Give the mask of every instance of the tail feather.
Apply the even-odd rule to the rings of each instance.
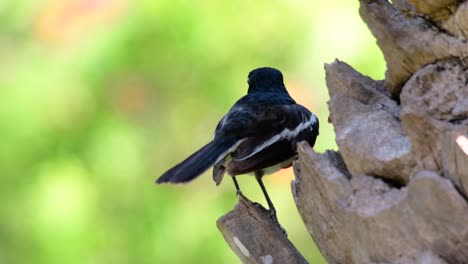
[[[226,155],[226,153],[230,148],[236,144],[236,140],[227,138],[219,138],[212,141],[190,156],[186,159],[163,174],[155,183],[183,183],[191,181],[200,175],[212,166],[222,155]]]

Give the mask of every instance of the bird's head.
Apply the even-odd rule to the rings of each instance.
[[[248,76],[248,82],[249,86],[248,93],[257,92],[263,92],[267,91],[274,92],[272,91],[283,92],[287,92],[283,82],[283,77],[282,73],[278,70],[274,68],[268,67],[261,67],[263,68],[258,68],[251,71]]]

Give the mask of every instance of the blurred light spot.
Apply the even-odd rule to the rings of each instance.
[[[293,181],[294,177],[293,171],[292,167],[290,167],[288,168],[282,169],[276,172],[270,176],[266,176],[269,177],[275,183],[285,184],[283,183],[288,182]]]
[[[48,164],[44,165],[40,170],[39,175],[39,180],[35,194],[34,201],[38,224],[47,234],[49,229],[59,233],[62,232],[66,233],[72,232],[83,225],[90,215],[90,207],[93,203],[93,190],[87,179],[89,175],[79,162],[72,160],[66,160],[66,161]]]
[[[112,90],[111,99],[115,109],[119,112],[130,118],[138,120],[150,114],[151,107],[150,106],[155,104],[153,91],[148,83],[141,77],[123,74],[125,77],[116,80],[116,88]]]
[[[96,26],[108,22],[121,15],[125,0],[49,0],[44,4],[44,8],[40,13],[34,26],[36,34],[42,39],[48,42],[58,43],[71,42],[79,38],[85,37],[87,31],[91,31]]]
[[[123,183],[127,185],[130,181],[134,181],[143,172],[145,159],[142,155],[142,150],[143,146],[142,139],[136,130],[122,122],[115,120],[104,120],[100,128],[96,130],[91,142],[90,153],[90,159],[93,169],[97,176],[110,179],[115,184]]]
[[[46,121],[50,128],[60,131],[75,129],[87,121],[90,115],[95,109],[95,103],[92,92],[85,87],[79,85],[78,82],[68,83],[69,84],[58,85],[46,91],[49,95],[44,101],[44,110]]]
[[[314,112],[314,110],[319,108],[319,104],[320,102],[316,97],[316,93],[314,93],[315,87],[306,87],[300,83],[298,82],[292,81],[285,84],[290,94],[297,102],[298,103],[304,106],[310,110]]]

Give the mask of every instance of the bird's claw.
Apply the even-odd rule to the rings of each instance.
[[[285,236],[287,237],[288,235],[286,231],[281,225],[279,222],[278,218],[277,217],[276,210],[272,209],[269,209],[268,212],[269,217],[275,222]]]

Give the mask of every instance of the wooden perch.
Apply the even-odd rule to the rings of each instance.
[[[260,205],[252,202],[242,195],[239,195],[239,200],[233,211],[218,219],[217,224],[218,228],[231,248],[237,255],[243,263],[260,263],[264,264],[281,263],[308,263],[305,259],[288,239],[282,228],[269,215],[267,210]]]

